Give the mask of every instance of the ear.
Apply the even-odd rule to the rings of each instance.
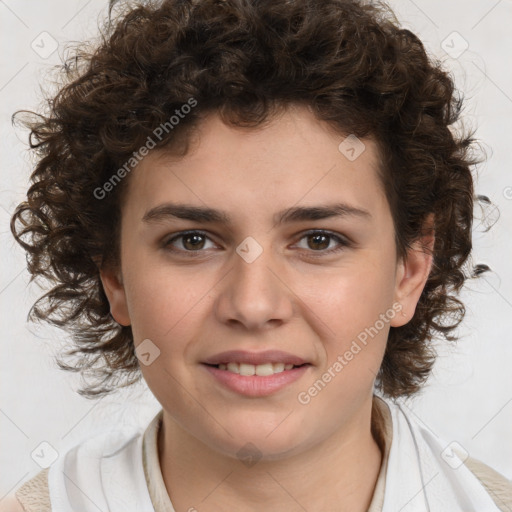
[[[402,307],[401,314],[395,316],[389,324],[393,327],[399,327],[406,324],[413,316],[420,297],[429,276],[433,261],[433,254],[435,238],[434,218],[434,214],[430,213],[423,225],[422,234],[414,243],[408,251],[405,259],[400,261],[397,266],[394,301],[400,303]]]
[[[125,291],[120,270],[115,270],[111,268],[102,268],[100,271],[100,276],[105,293],[106,294],[110,304],[110,312],[116,322],[124,326],[129,326],[131,323],[128,310]]]

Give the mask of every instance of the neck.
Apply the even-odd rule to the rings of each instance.
[[[164,412],[164,418],[158,441],[160,463],[163,479],[176,512],[234,510],[241,512],[252,512],[264,509],[312,512],[326,510],[336,510],[340,512],[365,512],[370,505],[382,460],[382,453],[374,437],[378,431],[370,402],[356,422],[352,422],[350,428],[337,431],[321,442],[294,456],[277,460],[261,460],[250,467],[231,457],[221,455],[191,435]]]

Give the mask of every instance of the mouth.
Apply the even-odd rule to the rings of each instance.
[[[275,394],[291,385],[305,375],[313,365],[309,363],[304,363],[298,364],[279,362],[270,362],[257,364],[253,364],[241,362],[230,361],[225,363],[203,363],[201,365],[214,380],[212,381],[220,384],[221,388],[228,389],[237,394],[252,398],[262,398]]]
[[[253,398],[270,396],[291,385],[307,373],[313,365],[295,354],[278,350],[268,350],[259,352],[243,350],[232,350],[213,355],[203,360],[201,365],[208,373],[222,388],[230,390],[238,394]]]
[[[213,364],[203,363],[207,366],[213,367],[217,369],[247,377],[256,376],[263,377],[270,376],[306,366],[311,366],[310,363],[305,363],[297,365],[289,363],[275,362],[277,363],[269,362],[256,365],[248,363],[227,362],[225,363]]]

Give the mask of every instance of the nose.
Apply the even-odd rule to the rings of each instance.
[[[220,283],[222,287],[216,305],[216,313],[220,322],[246,330],[263,330],[278,326],[288,321],[293,315],[293,293],[286,281],[286,273],[270,248],[264,248],[261,252],[254,260],[244,257],[243,247],[239,247],[239,252],[233,254],[233,265],[226,278]]]

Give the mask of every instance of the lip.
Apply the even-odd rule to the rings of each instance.
[[[225,387],[239,394],[251,397],[265,397],[277,392],[296,381],[312,366],[307,364],[268,376],[243,376],[226,370],[222,370],[214,366],[209,366],[204,363],[200,365],[213,376],[215,380]],[[270,360],[266,359],[267,363]]]
[[[303,365],[308,362],[295,355],[286,352],[275,350],[270,350],[259,352],[252,352],[241,350],[233,350],[216,354],[203,361],[204,364],[214,365],[232,363],[232,362],[258,365],[270,362],[277,363],[292,364],[296,366]],[[261,379],[266,377],[257,377]]]

